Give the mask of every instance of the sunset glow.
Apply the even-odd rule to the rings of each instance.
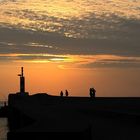
[[[0,0],[0,77],[1,81],[0,84],[0,98],[6,98],[9,92],[17,92],[19,87],[19,80],[17,76],[21,67],[23,66],[25,70],[27,91],[31,94],[38,92],[47,92],[53,95],[59,95],[60,90],[69,89],[71,96],[88,96],[89,88],[93,86],[97,89],[97,96],[140,96],[140,73],[139,75],[140,67],[140,17],[140,0],[61,0]]]

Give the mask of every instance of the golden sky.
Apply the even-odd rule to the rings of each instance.
[[[140,27],[140,0],[58,0],[14,0],[16,1],[8,0],[0,0],[0,78],[2,82],[0,82],[0,98],[6,98],[9,92],[17,92],[19,89],[19,80],[17,75],[20,71],[20,67],[24,65],[26,77],[26,89],[32,94],[38,92],[47,92],[53,95],[59,95],[60,90],[69,89],[71,96],[88,96],[88,89],[94,85],[97,90],[97,96],[140,96],[140,76],[139,72],[140,68]]]

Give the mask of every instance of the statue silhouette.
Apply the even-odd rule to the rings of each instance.
[[[95,97],[96,90],[94,88],[90,88],[90,96],[91,98]]]

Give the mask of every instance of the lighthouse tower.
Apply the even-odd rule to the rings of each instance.
[[[24,95],[28,95],[28,92],[25,92],[25,80],[23,67],[21,67],[21,74],[18,74],[18,75],[20,78],[20,92],[17,94]]]

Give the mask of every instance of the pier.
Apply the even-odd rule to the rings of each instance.
[[[10,130],[7,135],[7,139],[10,140],[21,139],[19,140],[27,139],[30,137],[33,139],[44,139],[51,140],[57,137],[57,139],[66,140],[78,139],[83,140],[101,140],[105,139],[112,140],[129,140],[136,139],[140,138],[139,132],[140,128],[140,98],[128,97],[95,97],[93,98],[89,97],[53,96],[46,93],[37,93],[33,95],[29,95],[24,89],[17,93],[9,94],[8,101],[8,121]],[[21,84],[25,84],[25,79],[20,81],[22,83],[19,85],[25,87]],[[21,80],[23,77],[23,73],[20,76]]]

